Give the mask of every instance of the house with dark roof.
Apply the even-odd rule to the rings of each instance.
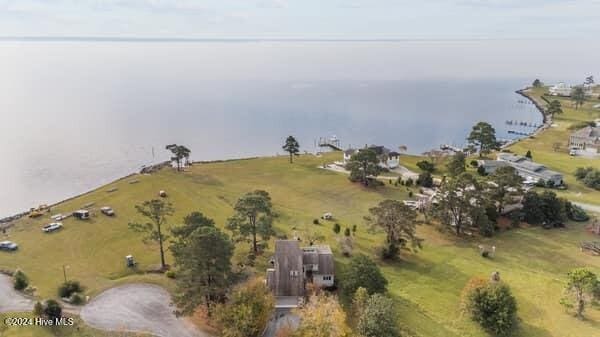
[[[275,254],[271,261],[272,268],[267,269],[266,279],[268,288],[272,291],[277,299],[278,306],[286,306],[290,307],[297,306],[301,299],[305,294],[306,284],[310,283],[322,288],[333,286],[335,269],[333,255],[329,246],[311,246],[301,248],[298,240],[277,240],[275,243]]]

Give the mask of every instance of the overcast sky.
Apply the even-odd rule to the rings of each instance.
[[[295,38],[318,39],[458,39],[481,38],[499,39],[508,38],[600,38],[600,0],[0,0],[0,36],[87,36],[126,37],[199,38]]]

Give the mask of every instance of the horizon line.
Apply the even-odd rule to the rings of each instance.
[[[121,37],[99,36],[0,36],[0,42],[12,41],[33,42],[184,42],[278,42],[442,42],[497,41],[526,41],[535,40],[542,41],[563,40],[568,38],[509,38],[472,37],[470,38],[204,38],[182,37],[137,37],[125,36]]]

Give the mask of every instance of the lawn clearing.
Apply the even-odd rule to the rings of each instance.
[[[275,226],[279,233],[290,237],[295,233],[302,237],[320,233],[332,247],[340,268],[348,261],[340,253],[332,227],[337,221],[343,229],[358,225],[354,251],[373,255],[375,248],[383,242],[383,235],[369,233],[362,219],[369,209],[385,198],[406,199],[407,187],[388,185],[373,190],[348,182],[348,176],[318,168],[339,159],[339,152],[318,157],[309,155],[299,157],[290,165],[286,156],[201,164],[197,164],[182,174],[168,168],[152,175],[140,175],[110,184],[91,193],[57,206],[53,213],[67,213],[93,201],[94,207],[111,206],[118,215],[114,218],[104,216],[97,211],[90,221],[65,219],[63,230],[50,234],[41,233],[40,227],[49,220],[49,215],[41,219],[22,219],[8,232],[9,239],[20,243],[20,250],[15,254],[0,253],[0,268],[24,269],[41,298],[56,297],[56,287],[63,281],[62,265],[68,265],[67,278],[80,280],[92,296],[107,288],[123,283],[144,281],[159,284],[171,289],[173,285],[165,276],[153,274],[136,274],[125,267],[124,255],[133,254],[143,270],[160,262],[157,246],[142,244],[140,236],[126,228],[129,221],[140,220],[133,206],[145,200],[156,198],[159,190],[165,190],[176,211],[172,223],[177,225],[188,212],[199,210],[215,220],[221,228],[232,213],[232,206],[242,194],[255,189],[264,189],[270,193],[278,216],[275,220]],[[581,225],[572,224],[568,229],[547,231],[537,228],[514,230],[503,233],[492,239],[455,240],[453,234],[442,234],[431,226],[421,226],[418,233],[425,239],[424,250],[416,254],[403,253],[403,262],[381,265],[389,282],[389,290],[398,305],[398,323],[414,336],[439,337],[468,336],[481,337],[488,336],[458,310],[461,291],[468,279],[474,276],[488,277],[496,269],[511,287],[517,298],[522,329],[517,336],[530,337],[569,337],[594,336],[600,332],[600,311],[590,309],[587,313],[588,321],[580,321],[565,312],[559,303],[567,271],[578,266],[587,266],[600,274],[600,258],[581,254],[577,244],[587,236]],[[496,259],[482,259],[477,248],[482,243],[498,247]],[[312,220],[331,211],[336,219],[315,225]],[[257,273],[263,275],[267,259],[271,253],[267,252],[258,261]],[[250,249],[247,244],[238,244],[237,252],[240,256]],[[135,184],[128,183],[134,179],[140,181]],[[117,186],[118,191],[106,193]],[[167,264],[173,260],[167,254]]]

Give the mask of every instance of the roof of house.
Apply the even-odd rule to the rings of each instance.
[[[596,127],[588,126],[586,127],[578,130],[572,133],[571,136],[585,138],[594,139],[594,140],[600,137],[600,127]]]
[[[326,245],[319,245],[317,246],[303,247],[303,264],[318,264],[318,273],[326,275],[333,275],[335,270],[334,265],[334,261],[332,252],[330,247]]]
[[[517,155],[510,153],[500,153],[497,155],[497,159],[500,160],[516,163],[526,161],[524,160],[529,160],[528,158],[523,156]]]
[[[490,160],[479,160],[477,161],[479,166],[490,167],[500,167],[509,165],[506,161]]]
[[[298,296],[303,295],[303,280],[299,277],[291,277],[293,272],[302,273],[303,261],[303,251],[300,249],[298,240],[277,240],[275,243],[275,253],[274,260],[276,269],[274,279],[275,296]]]

